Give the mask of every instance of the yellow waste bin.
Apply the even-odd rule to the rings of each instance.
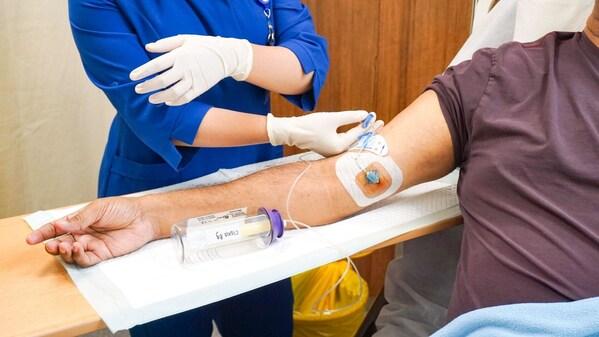
[[[294,337],[353,337],[365,317],[367,300],[369,295],[367,283],[362,279],[362,289],[360,294],[360,276],[351,268],[339,285],[323,298],[319,300],[339,279],[347,267],[347,260],[340,260],[305,272],[292,277],[292,285],[295,299],[293,316],[294,322]]]

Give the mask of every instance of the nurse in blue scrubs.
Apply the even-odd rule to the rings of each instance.
[[[87,74],[93,83],[103,91],[116,109],[100,170],[98,197],[119,195],[166,186],[212,173],[221,168],[231,168],[281,157],[283,144],[295,145],[328,155],[343,151],[361,131],[338,135],[335,130],[339,125],[355,123],[365,118],[365,112],[325,113],[285,119],[266,115],[270,113],[269,91],[280,93],[292,103],[305,110],[314,109],[329,67],[326,40],[316,34],[309,10],[297,0],[69,0],[69,14],[73,35]],[[211,336],[213,318],[224,337],[283,337],[292,335],[292,314],[293,296],[288,279],[217,303],[135,327],[130,332],[134,336]],[[309,127],[329,127],[327,138],[317,138],[328,130],[305,136]]]

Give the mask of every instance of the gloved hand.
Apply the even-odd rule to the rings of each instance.
[[[248,77],[252,67],[253,55],[251,44],[246,40],[241,39],[194,35],[178,35],[156,41],[145,46],[148,51],[156,53],[167,53],[152,60],[137,68],[130,73],[131,80],[136,81],[165,70],[165,72],[136,86],[135,89],[137,93],[142,94],[166,88],[171,87],[150,96],[149,101],[154,104],[163,103],[175,106],[187,103],[202,94],[223,79],[230,76],[239,81],[243,81]]]
[[[383,126],[383,121],[376,121],[376,113],[371,113],[373,116],[365,126],[361,123],[344,133],[338,133],[337,130],[340,126],[361,122],[365,120],[368,116],[368,112],[362,110],[358,111],[327,112],[313,113],[299,117],[275,117],[269,113],[267,117],[267,132],[271,145],[280,145],[284,144],[314,151],[324,156],[332,156],[347,150],[352,144],[356,142],[359,136],[367,132],[371,131],[375,132]]]

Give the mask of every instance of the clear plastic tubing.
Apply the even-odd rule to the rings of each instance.
[[[271,210],[264,208],[240,208],[220,213],[201,216],[188,219],[173,226],[171,236],[175,244],[178,258],[181,263],[188,266],[200,262],[230,257],[248,253],[268,247],[278,238],[282,237],[284,230],[284,222],[279,212],[275,209]]]

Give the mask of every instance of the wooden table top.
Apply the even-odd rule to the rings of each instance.
[[[58,260],[45,252],[43,244],[30,246],[24,241],[31,229],[21,216],[0,220],[0,301],[0,331],[3,336],[74,336],[101,329],[106,327],[99,316],[82,295]]]

